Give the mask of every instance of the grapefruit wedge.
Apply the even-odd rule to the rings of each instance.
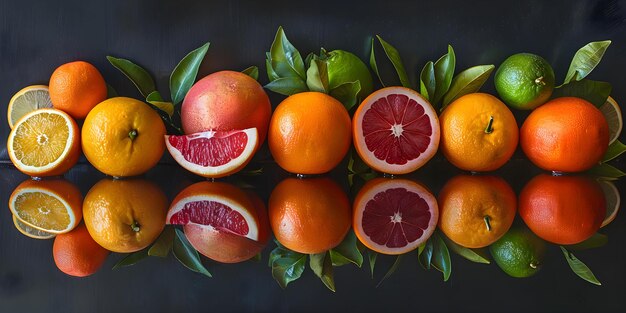
[[[250,129],[226,131],[208,131],[179,136],[165,135],[166,146],[172,157],[184,168],[198,175],[210,178],[216,178],[225,176],[236,173],[244,167],[252,158],[258,145],[258,133],[256,128],[248,128]]]
[[[428,239],[435,230],[438,219],[438,208],[437,201],[433,194],[417,182],[403,179],[376,178],[365,184],[356,196],[353,208],[353,228],[358,238],[365,246],[379,253],[391,255],[403,254],[414,250]]]
[[[390,174],[405,174],[417,170],[434,156],[438,148],[440,136],[440,128],[437,113],[427,100],[415,91],[404,87],[387,87],[374,92],[363,101],[355,112],[353,119],[353,138],[356,149],[359,155],[369,166],[378,171]]]

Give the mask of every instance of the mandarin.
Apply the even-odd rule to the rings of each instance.
[[[104,79],[98,70],[92,64],[82,61],[76,61],[61,65],[54,71],[50,78],[49,87],[49,94],[54,108],[64,111],[76,119],[81,119],[85,118],[91,109],[107,98],[107,87]]]

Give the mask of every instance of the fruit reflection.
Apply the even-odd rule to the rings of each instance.
[[[302,253],[309,254],[321,253],[338,245],[343,239],[350,228],[351,212],[349,200],[346,194],[337,183],[326,177],[318,178],[287,178],[278,184],[272,192],[269,201],[269,212],[270,224],[276,238],[281,244],[291,250]]]
[[[142,250],[155,241],[165,226],[165,220],[168,202],[164,193],[157,185],[147,180],[139,179],[120,180],[105,178],[94,185],[86,195],[83,206],[84,221],[89,232],[96,242],[108,250],[120,253],[128,253]]]
[[[83,223],[67,234],[60,234],[55,238],[53,248],[53,256],[56,266],[64,273],[72,276],[83,277],[91,275],[98,271],[104,263],[109,253],[110,252],[94,241]]]
[[[167,217],[167,224],[183,225],[184,232],[191,245],[202,254],[213,260],[224,263],[235,263],[245,261],[260,253],[267,243],[269,238],[269,227],[266,210],[262,200],[255,194],[251,192],[246,192],[230,184],[219,182],[201,182],[190,186],[179,193],[171,204]]]
[[[356,235],[363,244],[376,252],[395,255],[405,253],[415,249],[429,238],[436,228],[439,212],[436,197],[422,185],[413,181],[404,179],[376,178],[365,184],[356,196],[353,207],[353,227]]]
[[[546,243],[526,227],[522,225],[520,226],[514,226],[503,236],[497,241],[490,246],[490,251],[494,260],[501,269],[510,276],[519,278],[528,277],[536,274],[542,268],[546,247]]]
[[[540,237],[547,241],[558,244],[574,244],[582,242],[593,235],[600,227],[605,217],[606,209],[606,201],[602,190],[598,182],[590,178],[582,176],[553,176],[546,174],[540,174],[529,181],[520,193],[519,208],[520,216],[532,231]]]

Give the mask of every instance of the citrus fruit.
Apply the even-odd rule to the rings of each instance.
[[[81,224],[73,230],[67,233],[58,235],[54,240],[53,249],[53,258],[58,269],[68,275],[79,277],[84,277],[92,275],[101,268],[110,252],[105,249],[93,240],[84,224]]]
[[[227,131],[251,128],[257,128],[259,135],[259,146],[263,143],[266,137],[271,111],[271,105],[269,99],[262,86],[254,79],[243,73],[231,71],[221,71],[210,74],[194,84],[186,95],[181,107],[181,119],[184,132],[189,134],[211,130]]]
[[[9,200],[9,208],[17,220],[27,226],[52,234],[59,234],[68,232],[77,226],[82,217],[82,202],[83,198],[81,193],[77,187],[68,181],[61,179],[52,179],[50,180],[26,180],[16,187]]]
[[[519,212],[526,225],[536,234],[543,239],[556,244],[567,245],[579,243],[591,237],[600,227],[605,218],[606,210],[606,201],[601,187],[595,180],[582,176],[553,176],[545,174],[539,174],[529,181],[522,190],[519,197]]]
[[[40,230],[37,229],[27,225],[22,222],[14,215],[12,215],[12,217],[14,225],[19,232],[28,237],[35,239],[49,239],[53,238],[57,235],[56,234],[50,233]]]
[[[599,180],[598,182],[603,191],[605,197],[606,203],[606,212],[605,217],[601,225],[601,228],[607,225],[612,222],[615,218],[620,207],[621,201],[621,197],[617,188],[614,183],[609,181]]]
[[[327,68],[329,89],[332,90],[343,84],[358,81],[360,82],[361,89],[357,95],[357,99],[363,99],[373,92],[373,80],[369,69],[361,59],[355,55],[347,51],[341,50],[332,50],[321,57],[326,62]]]
[[[376,178],[367,182],[360,190],[355,199],[353,206],[353,228],[357,237],[367,247],[379,253],[395,255],[406,253],[415,249],[428,240],[436,228],[439,212],[436,198],[425,187],[411,180],[401,179]]]
[[[608,148],[609,132],[607,121],[599,110],[590,103],[583,99],[572,97],[564,97],[552,100],[535,110],[527,117],[520,130],[520,145],[527,157],[537,166],[546,170],[562,172],[577,172],[589,169],[598,163]]]
[[[288,97],[279,104],[271,117],[268,139],[270,152],[279,166],[287,171],[298,174],[320,174],[328,172],[338,165],[346,154],[351,144],[350,123],[350,117],[344,106],[338,101],[329,95],[317,92],[303,92]]]
[[[602,113],[607,121],[609,128],[609,145],[619,138],[623,127],[623,122],[621,110],[617,102],[613,98],[609,96],[606,102],[601,106],[599,108]]]
[[[152,168],[158,163],[165,149],[165,144],[163,139],[165,135],[165,127],[159,115],[146,104],[135,99],[123,97],[116,97],[104,101],[95,107],[86,118],[82,128],[82,145],[85,156],[92,165],[105,174],[118,177],[140,175]]]
[[[502,270],[510,276],[520,278],[533,276],[540,270],[542,266],[546,248],[545,242],[525,227],[512,227],[508,232],[497,241],[490,246],[490,251],[494,260]]]
[[[390,174],[404,174],[417,170],[434,156],[439,146],[440,132],[439,122],[436,111],[423,97],[413,90],[402,87],[387,87],[376,91],[369,96],[359,105],[353,117],[352,128],[355,148],[359,155],[369,166],[378,171]]]
[[[24,88],[17,92],[10,100],[7,112],[9,125],[11,129],[17,121],[26,114],[38,109],[45,108],[52,108],[52,103],[49,96],[48,87],[44,85],[32,85]]]
[[[292,178],[287,178],[279,183],[271,193],[269,201],[269,221],[274,234],[279,243],[291,250],[301,253],[310,254],[321,253],[337,246],[343,239],[350,229],[351,209],[348,197],[338,184],[326,177],[304,179]]]
[[[204,255],[213,260],[224,263],[235,263],[245,261],[260,253],[267,243],[270,235],[267,212],[263,203],[256,195],[248,193],[230,184],[218,182],[200,182],[187,187],[177,195],[170,207],[167,217],[167,224],[182,225],[186,236],[194,248]]]
[[[76,119],[81,119],[85,118],[91,109],[107,98],[107,87],[103,77],[97,69],[89,63],[82,61],[76,61],[61,65],[54,71],[50,78],[49,85],[49,94],[54,108],[64,111]]]
[[[481,176],[459,175],[449,180],[441,190],[438,197],[440,214],[439,219],[439,227],[449,239],[462,246],[469,248],[480,248],[488,246],[504,235],[512,225],[516,212],[516,195],[507,182],[500,177],[492,176]]]
[[[495,86],[498,93],[505,103],[513,108],[523,110],[531,110],[545,103],[550,97],[554,89],[555,79],[554,71],[548,62],[540,56],[529,53],[518,53],[509,57],[501,64],[496,72],[494,79]]]
[[[161,189],[152,182],[140,179],[116,180],[105,178],[96,183],[89,191],[85,197],[83,207],[83,212],[85,224],[92,238],[100,245],[110,251],[121,253],[129,253],[144,249],[157,239],[165,225],[168,201]]]
[[[77,162],[80,155],[80,134],[76,122],[68,115],[61,111],[47,108],[34,111],[27,114],[16,123],[11,131],[7,140],[7,151],[12,162],[18,170],[28,175],[38,177],[61,175],[70,169]]]
[[[514,153],[518,143],[519,131],[515,118],[506,105],[492,95],[481,93],[472,93],[459,98],[446,107],[440,116],[441,130],[441,150],[448,161],[460,169],[477,172],[493,171],[504,165]]]
[[[186,169],[201,176],[214,178],[226,176],[237,172],[246,166],[253,156],[258,144],[257,128],[249,128],[251,129],[228,131],[208,131],[189,135],[175,136],[165,136],[166,147],[176,162]]]

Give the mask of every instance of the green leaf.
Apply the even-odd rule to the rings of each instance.
[[[490,264],[490,260],[488,254],[488,252],[484,249],[472,249],[461,246],[452,241],[443,235],[442,236],[445,242],[450,249],[457,254],[470,261],[477,263]]]
[[[616,158],[625,152],[626,152],[626,145],[625,145],[621,142],[619,140],[615,140],[611,145],[610,144],[607,151],[603,157],[601,162],[604,163],[612,160]]]
[[[158,91],[154,91],[150,93],[146,96],[146,102],[160,101],[164,101],[164,100],[161,95]]]
[[[200,66],[208,50],[210,44],[208,41],[207,43],[189,53],[180,61],[171,74],[169,84],[172,103],[175,105],[180,104],[195,81]]]
[[[584,79],[579,81],[573,81],[567,84],[555,88],[553,92],[552,98],[571,96],[584,99],[599,107],[605,103],[612,90],[611,84],[607,82],[587,80],[589,79]]]
[[[434,233],[430,239],[434,240],[433,246],[434,246],[432,259],[431,263],[432,267],[443,273],[443,277],[444,281],[448,281],[451,274],[451,262],[450,255],[445,243],[438,234]]]
[[[328,252],[322,252],[324,253],[312,254],[309,256],[310,262],[309,264],[314,273],[318,276],[328,289],[335,292],[335,288],[333,272],[333,265],[330,256]]]
[[[258,80],[259,74],[259,70],[257,66],[250,66],[241,72],[251,77],[256,80]]]
[[[395,262],[392,265],[384,276],[379,282],[376,287],[378,287],[396,271],[399,267],[403,257],[403,255],[397,255]]]
[[[264,87],[274,92],[287,96],[302,92],[308,91],[308,87],[304,81],[297,77],[286,77],[280,78],[272,81],[266,85]]]
[[[581,278],[593,284],[597,285],[601,285],[601,284],[589,268],[581,261],[577,258],[570,252],[560,245],[560,247],[569,265],[573,272]]]
[[[580,243],[572,245],[566,245],[567,249],[572,250],[579,251],[596,248],[602,247],[608,243],[608,236],[603,234],[597,233],[596,233],[586,240]]]
[[[342,84],[331,90],[329,94],[336,99],[342,103],[347,110],[349,110],[355,105],[356,105],[358,100],[357,95],[361,89],[361,85],[359,80],[356,81]]]
[[[266,67],[268,79],[269,79],[271,83],[273,81],[280,78],[278,74],[273,70],[270,59],[266,59]]]
[[[300,278],[305,268],[307,255],[291,251],[280,245],[270,253],[269,261],[269,265],[272,269],[272,276],[284,290],[289,283]]]
[[[624,176],[626,176],[626,173],[615,167],[606,163],[602,163],[595,166],[586,173],[590,174],[590,175],[610,180],[614,180]]]
[[[371,38],[371,43],[370,58],[369,60],[370,66],[378,78],[382,86],[385,87],[385,85],[379,73],[379,72],[375,56],[375,43],[374,38]]]
[[[374,271],[378,253],[375,252],[371,250],[368,250],[368,258],[370,270],[371,277],[373,280],[374,276]]]
[[[158,91],[152,91],[146,98],[146,102],[147,102],[158,108],[167,114],[170,118],[170,120],[174,112],[174,108],[173,103],[164,101],[161,95]],[[166,121],[166,122],[170,122],[171,121]]]
[[[420,91],[421,95],[425,97],[428,100],[433,99],[435,94],[436,82],[434,65],[432,61],[428,61],[420,73]]]
[[[128,254],[114,265],[112,269],[115,270],[124,267],[131,266],[148,257],[148,249],[144,249],[142,250]]]
[[[329,84],[327,66],[326,62],[314,57],[311,61],[308,69],[306,75],[306,84],[309,90],[324,93],[328,93],[329,89]]]
[[[182,231],[178,229],[175,229],[175,233],[173,245],[173,253],[177,260],[186,267],[191,270],[209,277],[213,277],[204,266],[202,263],[198,253],[188,241],[186,237]]]
[[[428,270],[431,269],[431,265],[433,257],[434,247],[434,246],[431,239],[429,239],[426,243],[421,246],[420,247],[418,251],[418,259],[420,264],[423,268]]]
[[[107,99],[115,97],[119,96],[118,95],[117,91],[111,85],[107,83],[106,85],[107,87]]]
[[[584,78],[599,64],[606,50],[611,43],[610,39],[605,41],[592,42],[584,46],[577,51],[572,60],[565,79],[564,84],[574,81],[582,80]]]
[[[107,60],[116,68],[126,76],[137,88],[144,97],[147,97],[150,93],[156,89],[154,81],[150,74],[144,69],[140,66],[128,60],[120,58],[116,58],[111,56],[106,56]]]
[[[303,60],[298,50],[290,43],[285,34],[281,25],[276,34],[270,50],[270,61],[273,69],[280,78],[293,77],[299,77],[303,82],[306,78],[305,68]]]
[[[495,65],[480,65],[478,66],[471,67],[461,72],[453,78],[449,89],[443,98],[442,106],[442,110],[449,104],[455,100],[467,94],[479,91],[480,89],[490,76],[491,72],[495,69]]]
[[[391,45],[385,41],[378,35],[376,37],[378,38],[389,60],[390,60],[394,67],[403,87],[411,88],[410,82],[404,66],[400,57],[399,53],[396,48]]]
[[[448,44],[448,53],[441,57],[434,65],[434,70],[436,86],[434,94],[434,97],[431,97],[431,103],[437,107],[439,103],[443,97],[449,90],[454,73],[456,63],[456,59],[454,51],[452,47]]]
[[[173,121],[170,115],[159,107],[149,102],[148,103],[148,104],[151,108],[157,112],[165,124],[169,126],[176,131],[179,135],[183,134],[183,132],[181,128]]]
[[[174,238],[175,234],[174,227],[170,226],[166,226],[160,235],[155,242],[148,251],[148,255],[152,256],[163,257],[167,257],[173,246]]]
[[[361,267],[363,262],[363,256],[357,245],[357,239],[353,231],[349,231],[341,243],[337,246],[329,251],[330,257],[332,261],[332,266],[341,266],[349,263],[353,263],[359,267]]]

